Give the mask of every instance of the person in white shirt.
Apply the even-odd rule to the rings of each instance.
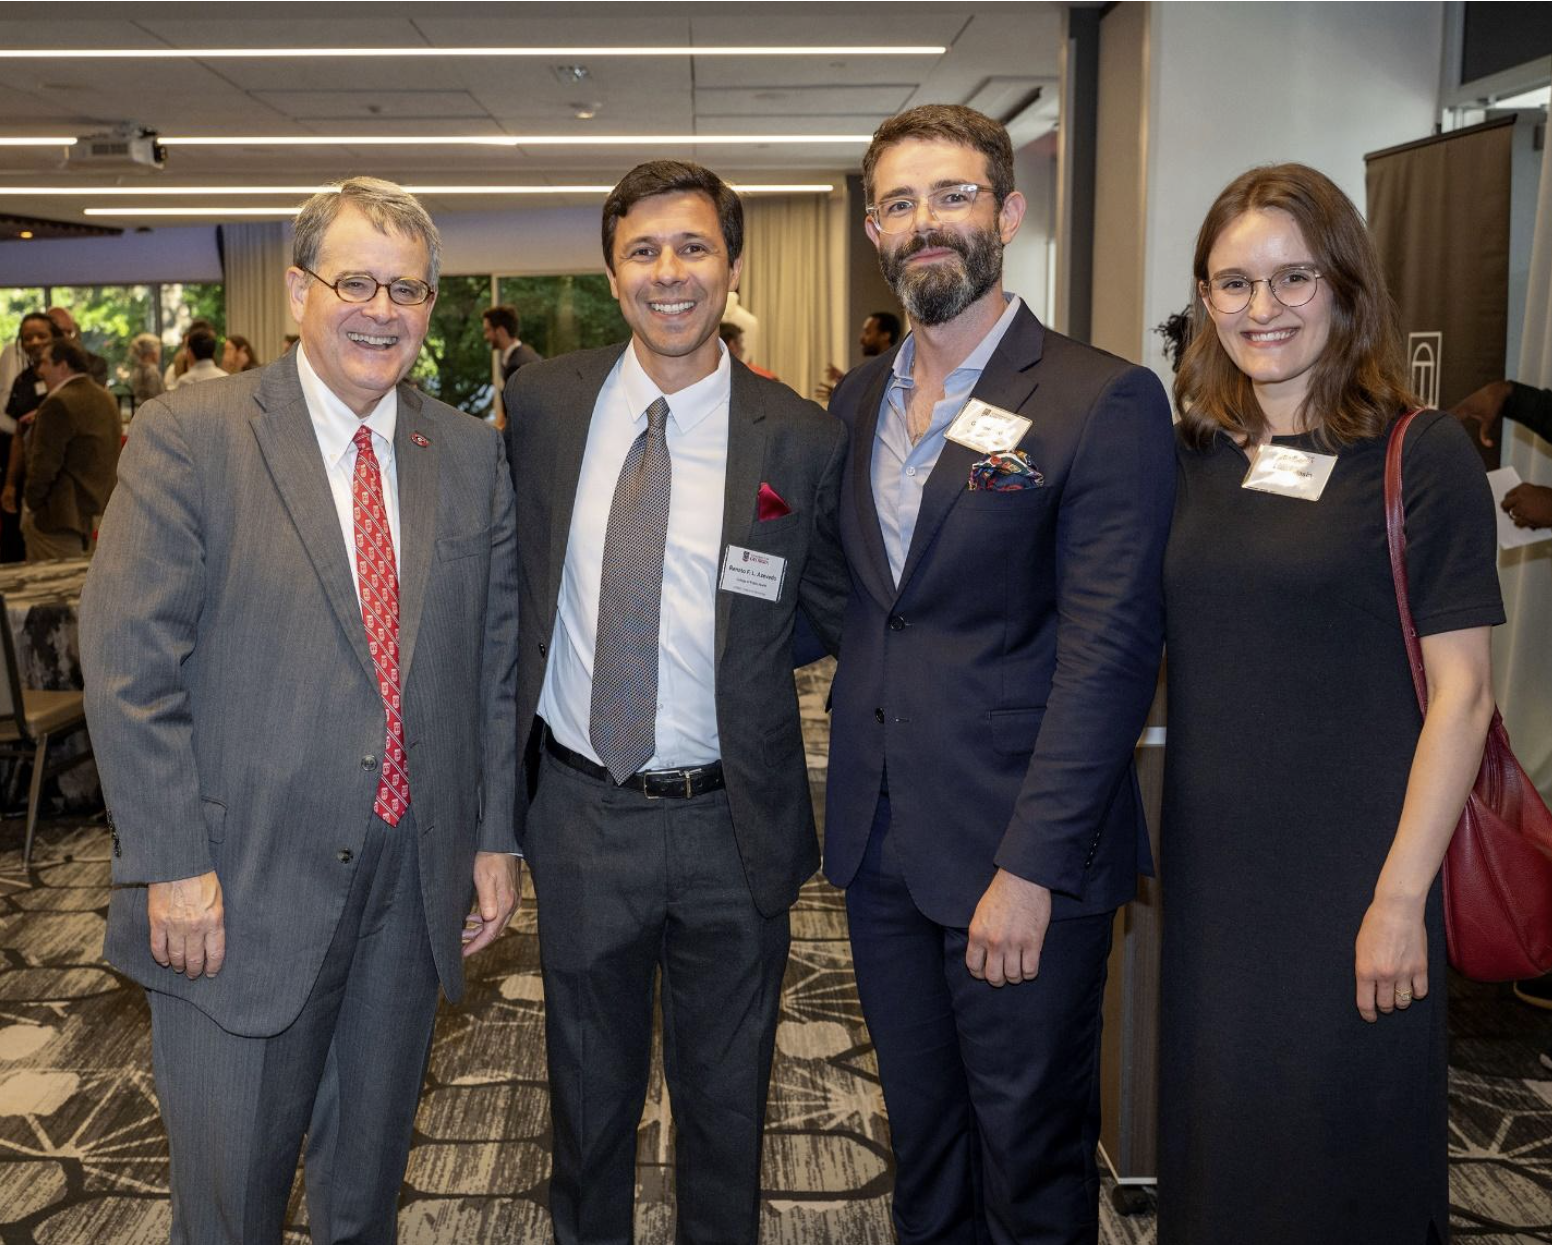
[[[176,389],[184,386],[225,377],[229,374],[214,362],[218,343],[215,334],[208,330],[196,330],[189,335],[185,345],[191,360],[188,370],[178,377],[170,388]]]

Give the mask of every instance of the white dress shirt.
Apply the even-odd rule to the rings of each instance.
[[[167,387],[174,389],[184,385],[228,377],[229,374],[218,366],[213,360],[203,359],[194,362],[182,376],[175,378],[175,383]]]
[[[359,575],[355,553],[353,505],[353,480],[357,455],[354,439],[357,430],[363,423],[372,430],[374,452],[379,464],[383,495],[398,573],[402,566],[398,486],[393,438],[397,419],[397,392],[392,389],[381,399],[363,421],[316,375],[299,342],[295,347],[298,375],[333,497],[358,602],[360,598]]]
[[[630,447],[647,426],[646,409],[661,396],[671,408],[666,433],[672,470],[661,610],[655,750],[643,769],[683,768],[706,764],[721,758],[715,696],[715,608],[723,519],[731,380],[730,358],[724,345],[715,372],[675,394],[663,394],[641,366],[633,346],[627,348],[599,391],[583,456],[539,712],[561,745],[599,762],[589,735],[593,669],[605,533],[617,481]]]

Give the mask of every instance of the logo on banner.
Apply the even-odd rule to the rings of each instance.
[[[1411,386],[1426,408],[1437,408],[1439,404],[1440,382],[1442,362],[1442,332],[1411,332],[1408,337],[1408,357]]]

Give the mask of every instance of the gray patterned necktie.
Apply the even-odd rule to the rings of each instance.
[[[591,700],[590,739],[611,776],[619,783],[637,772],[654,753],[662,585],[671,489],[672,466],[665,435],[669,406],[661,396],[647,409],[648,427],[632,444],[618,477],[605,532]]]

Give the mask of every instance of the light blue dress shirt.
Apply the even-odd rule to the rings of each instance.
[[[918,443],[910,444],[906,414],[913,387],[914,332],[906,337],[897,355],[879,412],[871,470],[874,499],[894,584],[898,587],[914,534],[924,490],[945,443],[945,431],[969,400],[985,367],[1023,304],[1017,295],[1006,295],[1006,310],[981,341],[945,380],[943,398],[934,405],[929,427]]]

